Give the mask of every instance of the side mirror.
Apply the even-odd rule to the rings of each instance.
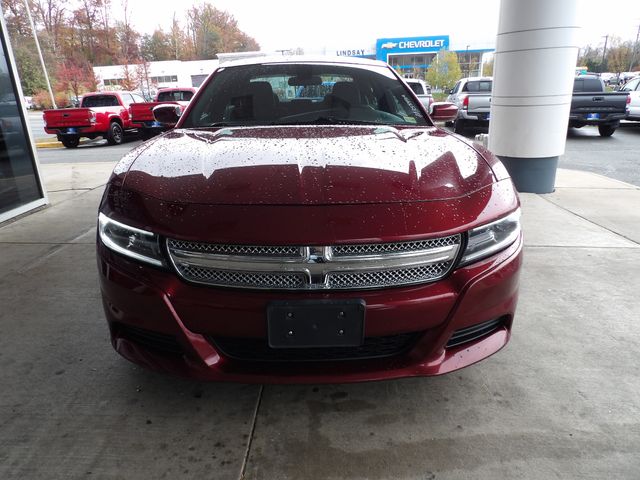
[[[431,119],[436,122],[442,122],[453,121],[457,116],[458,112],[458,108],[455,104],[448,102],[436,102],[432,104],[431,111]]]
[[[159,105],[154,107],[152,111],[154,119],[161,124],[166,127],[172,128],[176,125],[180,118],[182,114],[182,109],[180,105]]]
[[[450,89],[448,93],[451,95],[455,94],[454,93],[454,89]]]

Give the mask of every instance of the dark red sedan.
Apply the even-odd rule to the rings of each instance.
[[[522,245],[519,199],[503,166],[490,152],[435,127],[417,98],[391,68],[381,62],[347,59],[339,61],[298,57],[247,60],[222,66],[211,75],[172,130],[134,149],[119,162],[108,184],[99,210],[98,261],[103,300],[113,346],[124,358],[154,369],[206,380],[253,382],[346,382],[441,374],[468,366],[500,350],[509,339],[516,306]],[[160,121],[180,114],[168,106],[155,113]]]

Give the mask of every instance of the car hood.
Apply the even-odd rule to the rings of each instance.
[[[464,196],[494,182],[492,171],[482,156],[463,141],[434,127],[402,128],[366,126],[280,126],[223,128],[211,131],[178,129],[153,140],[132,163],[124,180],[124,187],[167,202],[242,205],[319,205],[406,202],[439,200]]]

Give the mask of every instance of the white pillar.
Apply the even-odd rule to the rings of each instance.
[[[558,157],[564,153],[578,47],[577,0],[502,0],[501,4],[495,56],[489,134],[489,149],[499,156],[509,171],[519,191],[545,193],[553,191]]]

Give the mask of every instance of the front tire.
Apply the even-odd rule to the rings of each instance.
[[[461,135],[465,135],[467,129],[464,120],[458,119],[457,119],[454,124],[454,133]]]
[[[61,142],[65,148],[77,148],[79,144],[80,139],[79,136],[66,136],[62,138],[61,137]]]
[[[124,132],[122,127],[119,123],[115,122],[111,122],[109,129],[106,136],[106,139],[109,145],[118,145],[122,143],[124,136]]]
[[[616,127],[609,125],[600,125],[599,124],[598,129],[600,136],[604,137],[608,137],[612,136],[616,129]]]

